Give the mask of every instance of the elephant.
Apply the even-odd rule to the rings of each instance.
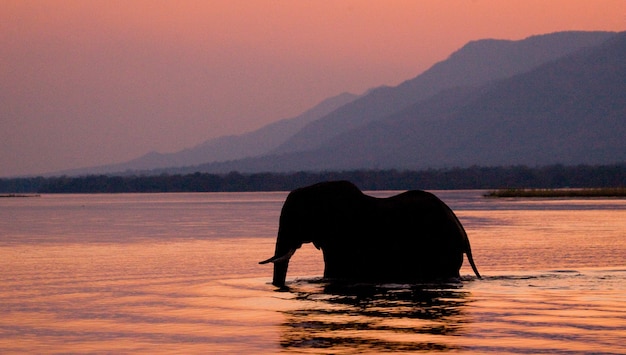
[[[463,227],[453,211],[442,201],[431,193],[419,190],[412,190],[387,198],[377,198],[365,194],[349,181],[330,181],[296,189],[289,193],[281,211],[274,255],[260,264],[274,263],[272,284],[278,287],[284,287],[290,258],[303,244],[312,242],[317,249],[321,249],[324,261],[324,279],[363,282],[416,282],[458,279],[464,252],[477,278],[481,277],[473,260],[469,240]]]

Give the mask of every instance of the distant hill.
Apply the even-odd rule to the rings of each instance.
[[[343,94],[325,101],[298,117],[280,121],[248,134],[216,138],[192,148],[169,154],[151,153],[127,163],[72,172],[71,175],[130,171],[148,173],[228,172],[236,170],[242,172],[382,168],[418,168],[463,166],[476,164],[489,165],[575,163],[599,164],[626,161],[623,156],[624,86],[620,63],[624,56],[618,46],[624,33],[602,32],[558,32],[515,41],[487,39],[471,42],[420,75],[397,86],[372,89],[362,96]]]
[[[145,171],[162,168],[180,167],[196,165],[207,162],[233,160],[267,153],[274,149],[300,130],[307,124],[320,118],[340,107],[356,99],[358,95],[347,93],[342,94],[326,99],[312,108],[295,117],[278,121],[246,134],[225,136],[208,140],[194,147],[171,153],[164,153],[152,152],[140,157],[124,163],[81,169],[76,169],[53,174],[77,175]]]
[[[531,166],[553,164],[606,164],[626,161],[626,52],[626,33],[623,33],[594,48],[586,49],[540,66],[531,71],[478,88],[467,87],[443,92],[427,101],[413,106],[384,120],[341,135],[327,145],[327,151],[315,152],[317,157],[333,157],[333,165],[324,168],[353,167],[425,167],[526,164]]]
[[[608,40],[598,45],[584,48],[513,76],[479,85],[450,88],[386,117],[336,135],[319,148],[306,151],[270,155],[237,161],[209,164],[192,168],[199,171],[224,172],[235,170],[244,172],[265,171],[332,170],[368,168],[406,168],[411,169],[479,165],[483,166],[525,164],[533,166],[558,163],[565,164],[606,164],[626,161],[626,60],[626,33],[612,34]]]
[[[323,147],[333,138],[345,132],[371,122],[380,120],[428,98],[443,90],[451,88],[484,84],[494,80],[503,79],[532,69],[537,66],[583,48],[601,43],[614,34],[610,32],[561,32],[545,35],[534,36],[518,41],[487,39],[470,42],[445,60],[436,64],[424,73],[395,87],[384,87],[373,90],[368,94],[348,104],[320,119],[312,122],[272,152],[276,154],[305,151]]]

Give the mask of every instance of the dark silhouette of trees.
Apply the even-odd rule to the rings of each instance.
[[[112,193],[135,192],[224,192],[247,191],[288,191],[318,182],[332,180],[350,180],[363,190],[452,189],[552,188],[626,187],[626,164],[594,166],[585,165],[573,166],[553,165],[533,168],[525,166],[495,167],[474,166],[467,168],[433,169],[418,171],[402,170],[365,170],[281,173],[246,173],[233,172],[226,174],[211,174],[198,172],[184,175],[176,174],[118,176],[96,175],[77,177],[43,177],[0,179],[0,193]]]

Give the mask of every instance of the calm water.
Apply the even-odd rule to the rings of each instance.
[[[45,195],[39,198],[2,198],[0,206],[0,353],[360,353],[436,351],[461,353],[528,354],[626,354],[626,199],[495,200],[481,198],[481,191],[444,191],[436,193],[454,209],[470,236],[475,260],[485,279],[476,281],[465,261],[463,282],[441,285],[328,285],[319,278],[324,267],[320,252],[306,244],[292,259],[288,276],[290,292],[278,292],[269,284],[272,266],[256,264],[272,255],[280,210],[287,193],[63,195]],[[381,197],[392,193],[376,192]]]

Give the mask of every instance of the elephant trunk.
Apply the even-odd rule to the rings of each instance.
[[[284,262],[276,263],[274,264],[274,268],[273,279],[272,284],[277,287],[284,287],[289,263],[288,261]]]
[[[266,260],[260,262],[259,264],[274,263],[274,268],[273,279],[272,284],[278,287],[284,287],[290,258],[295,253],[296,249],[289,249],[285,254],[281,255],[278,254]]]

